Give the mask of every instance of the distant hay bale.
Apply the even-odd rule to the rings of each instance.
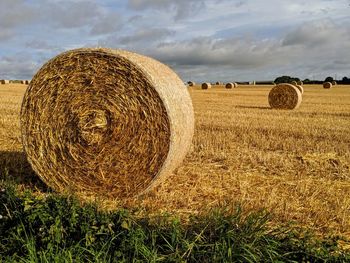
[[[235,82],[234,85],[235,89],[236,88],[238,87],[238,83]]]
[[[25,84],[27,85],[31,82],[29,80],[25,80]]]
[[[218,81],[218,82],[215,83],[215,85],[223,85],[223,83]]]
[[[297,83],[297,85],[302,86],[303,84],[304,83],[300,80],[298,80]]]
[[[323,85],[324,90],[325,89],[329,89],[332,88],[332,83],[330,82],[324,82]]]
[[[48,61],[34,76],[23,98],[20,118],[23,145],[28,159],[34,170],[44,182],[57,191],[73,191],[79,196],[102,196],[120,199],[141,194],[157,185],[179,165],[190,147],[194,128],[194,118],[191,98],[183,82],[169,67],[151,58],[127,51],[98,48],[84,48],[65,52]]]
[[[25,81],[26,80],[20,80],[20,84],[26,84]]]
[[[195,82],[191,81],[189,81],[187,82],[188,86],[190,86],[191,87],[195,85]]]
[[[296,85],[295,87],[299,90],[302,95],[304,92],[304,90],[302,86],[300,85]]]
[[[333,87],[334,86],[338,84],[337,83],[334,79],[332,82]]]
[[[270,92],[268,96],[268,99],[270,107],[274,109],[295,109],[299,107],[302,101],[302,97],[301,93],[298,88],[293,85],[286,83],[282,83],[273,87]]]
[[[3,84],[8,84],[11,82],[8,80],[2,79],[1,81],[0,79],[0,83]]]
[[[210,89],[211,87],[211,83],[202,83],[201,88],[204,89]]]
[[[230,83],[226,83],[225,88],[227,89],[231,89],[236,87],[235,84],[236,83],[228,82]]]
[[[290,85],[291,84],[295,86],[298,85],[297,81],[291,81]]]

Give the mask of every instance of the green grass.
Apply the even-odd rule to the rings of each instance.
[[[325,240],[318,240],[311,234],[302,233],[285,226],[272,229],[269,225],[270,215],[263,211],[244,215],[239,206],[235,207],[234,212],[229,213],[224,210],[214,210],[202,215],[194,216],[185,224],[178,219],[167,215],[161,215],[150,218],[138,218],[133,215],[133,211],[121,210],[110,212],[104,212],[98,211],[97,206],[93,204],[83,206],[73,197],[50,194],[40,199],[33,196],[31,192],[17,193],[15,184],[1,181],[0,189],[0,262],[350,262],[350,255],[340,251],[337,245],[338,238],[332,238]]]

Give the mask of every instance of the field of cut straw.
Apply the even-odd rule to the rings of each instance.
[[[272,86],[240,86],[234,89],[227,89],[223,86],[215,86],[211,89],[202,90],[199,84],[189,88],[195,111],[195,131],[192,148],[181,167],[160,186],[147,195],[137,199],[129,199],[121,203],[116,200],[103,203],[105,207],[113,209],[115,206],[136,207],[149,214],[165,211],[182,215],[195,214],[213,207],[231,207],[240,202],[243,211],[247,212],[265,209],[273,214],[273,223],[279,224],[292,221],[301,226],[313,229],[322,236],[341,234],[350,238],[350,87],[338,85],[329,90],[325,89],[320,85],[304,85],[303,102],[297,110],[273,110],[269,108],[268,94]],[[21,102],[26,86],[13,84],[0,86],[0,180],[10,176],[16,181],[19,189],[31,189],[36,195],[43,195],[47,190],[30,168],[22,151],[19,121]]]

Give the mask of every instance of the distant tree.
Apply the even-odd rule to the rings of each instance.
[[[345,84],[350,84],[350,79],[348,77],[344,76],[342,80],[342,83]]]
[[[310,83],[311,82],[310,79],[306,78],[307,79],[304,79],[303,83],[306,84],[306,83]]]
[[[285,76],[279,76],[281,77],[277,77],[274,81],[276,84],[283,83],[291,83],[293,81],[298,81],[296,82],[300,81],[300,79],[295,77]]]
[[[326,78],[324,82],[331,82],[332,83],[334,79],[332,78],[334,77],[330,77],[330,76]]]

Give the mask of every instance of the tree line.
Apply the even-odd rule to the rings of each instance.
[[[302,80],[298,78],[297,77],[285,76],[279,76],[281,77],[277,77],[274,81],[274,83],[278,84],[279,83],[290,83],[293,81],[298,81]],[[301,81],[303,81],[304,84],[321,84],[325,82],[333,82],[334,80],[334,78],[329,76],[323,80],[311,80],[307,78]],[[340,80],[336,80],[337,83],[340,84],[350,84],[350,78],[349,78],[345,76]]]

